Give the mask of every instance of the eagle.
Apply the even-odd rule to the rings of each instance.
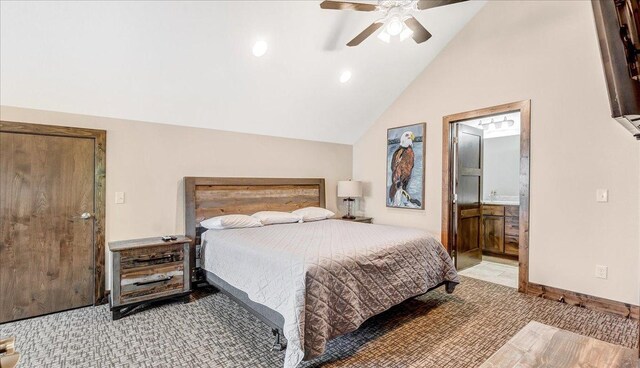
[[[403,201],[403,196],[406,196],[408,201],[417,206],[421,205],[420,201],[411,198],[407,191],[407,187],[410,180],[414,165],[415,155],[413,149],[413,142],[415,138],[414,132],[406,131],[400,136],[400,145],[393,154],[390,168],[392,173],[391,178],[391,185],[389,189],[389,200],[394,205],[401,205]]]

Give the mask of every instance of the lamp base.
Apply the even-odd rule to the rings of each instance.
[[[349,198],[345,198],[344,201],[347,202],[347,214],[342,217],[344,219],[348,219],[352,220],[356,218],[356,217],[352,215],[352,205],[355,200],[354,198],[348,197]]]

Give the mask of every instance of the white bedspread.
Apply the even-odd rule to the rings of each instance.
[[[459,282],[458,277],[450,258],[439,241],[423,231],[398,227],[357,223],[338,220],[327,220],[309,223],[276,225],[245,229],[210,230],[202,235],[204,269],[215,274],[233,286],[247,293],[250,299],[279,312],[284,318],[284,334],[288,341],[284,367],[295,367],[303,359],[308,359],[321,355],[328,340],[356,329],[367,319],[409,298],[423,293],[444,281]]]

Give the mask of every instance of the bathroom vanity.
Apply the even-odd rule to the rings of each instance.
[[[494,201],[481,204],[480,241],[483,254],[513,259],[517,259],[519,252],[519,205],[514,202],[504,202]]]

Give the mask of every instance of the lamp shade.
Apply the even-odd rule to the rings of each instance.
[[[362,183],[359,181],[338,181],[337,193],[338,197],[353,198],[362,196]]]

